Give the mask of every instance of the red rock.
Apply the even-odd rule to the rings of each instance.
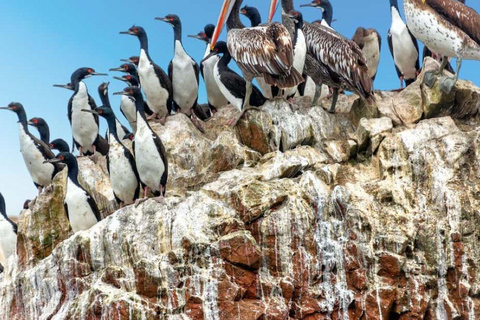
[[[149,298],[153,298],[157,297],[159,284],[161,283],[161,279],[157,276],[151,273],[153,268],[148,266],[145,261],[141,261],[134,266],[135,281],[136,287],[136,293],[144,296]]]
[[[380,256],[379,261],[380,268],[377,274],[380,276],[389,277],[393,278],[396,277],[400,276],[402,265],[398,258],[394,256],[387,253],[385,253]]]
[[[454,242],[452,245],[453,248],[454,264],[456,268],[462,268],[463,262],[464,249],[464,245],[463,242]]]
[[[257,288],[258,276],[254,272],[240,268],[240,267],[233,265],[229,263],[225,263],[224,267],[227,274],[230,277],[231,281],[238,285],[243,291],[240,298],[251,299],[255,299],[257,296]]]
[[[458,242],[462,241],[462,235],[460,233],[456,232],[454,233],[452,233],[451,236],[451,240],[454,242]]]
[[[232,301],[240,299],[241,295],[240,294],[240,290],[238,286],[227,279],[223,279],[223,280],[218,282],[218,301]]]
[[[219,243],[220,256],[225,260],[235,264],[241,265],[254,270],[260,269],[261,263],[261,252],[254,239],[248,231],[239,231],[220,238]]]
[[[376,290],[374,290],[368,294],[365,300],[365,309],[366,319],[377,320],[384,319],[388,319],[388,316],[392,308],[396,295],[396,289],[389,287],[386,287],[378,289],[378,295]],[[377,300],[377,296],[381,300],[379,301]]]
[[[233,319],[252,320],[256,320],[265,319],[265,310],[266,306],[262,301],[258,300],[242,300],[238,302],[232,302],[226,301],[218,303],[219,317],[221,319]]]
[[[365,269],[358,269],[346,273],[347,283],[349,288],[354,289],[361,290],[359,291],[367,289],[366,288],[367,280],[366,271]]]
[[[283,298],[287,300],[287,301],[291,300],[293,296],[294,286],[292,282],[290,280],[292,279],[282,279],[280,282],[280,286],[282,290],[282,294]]]

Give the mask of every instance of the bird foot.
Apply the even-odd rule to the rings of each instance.
[[[146,119],[149,120],[153,120],[157,118],[157,113],[153,113],[152,115],[147,117]]]
[[[152,198],[154,200],[158,203],[163,203],[164,199],[163,195],[160,195],[160,196]]]
[[[167,116],[166,114],[165,116],[159,119],[159,123],[163,125],[165,125]]]
[[[430,88],[435,84],[436,79],[436,75],[434,72],[428,71],[430,72],[425,72],[423,80],[423,83]]]
[[[96,153],[95,153],[89,157],[92,162],[94,162],[96,165],[98,161],[98,157]]]
[[[45,190],[47,193],[53,191],[53,189],[52,185],[48,185],[45,189]]]
[[[202,133],[205,133],[205,131],[201,125],[199,119],[192,115],[190,118],[195,127]]]
[[[453,78],[445,76],[442,76],[439,80],[439,87],[444,93],[449,94],[450,94],[454,86],[455,86],[456,80],[453,76]]]
[[[149,197],[144,197],[146,198],[137,199],[135,202],[134,207],[137,208],[141,203],[145,202],[148,198]]]

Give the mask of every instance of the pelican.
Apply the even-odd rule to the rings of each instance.
[[[476,11],[459,1],[451,0],[404,0],[404,10],[407,22],[409,28],[416,38],[423,42],[431,51],[443,56],[442,64],[437,72],[426,72],[424,76],[424,83],[430,87],[435,83],[436,77],[442,74],[445,67],[448,62],[448,58],[453,57],[457,58],[456,69],[456,73],[454,77],[442,76],[439,80],[439,87],[446,93],[450,93],[458,78],[463,59],[480,60],[480,31],[478,27],[480,24],[480,16]]]
[[[293,47],[292,40],[288,31],[281,23],[272,23],[252,28],[244,28],[239,18],[239,12],[242,0],[224,0],[222,8],[215,31],[212,37],[211,48],[213,49],[217,41],[221,31],[226,22],[228,30],[227,39],[227,45],[232,57],[237,63],[243,74],[246,81],[246,94],[240,118],[246,110],[252,109],[249,103],[252,90],[252,81],[254,77],[262,77],[268,85],[284,89],[293,87],[304,81],[302,75],[293,68]],[[269,17],[267,21],[271,21],[275,12],[277,0],[271,0]]]

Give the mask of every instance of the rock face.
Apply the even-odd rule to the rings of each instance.
[[[170,173],[166,199],[161,204],[148,200],[136,208],[132,205],[116,211],[104,171],[85,159],[80,162],[83,180],[101,203],[105,219],[88,230],[71,234],[61,203],[65,172],[55,178],[53,191],[42,194],[20,217],[17,256],[10,258],[0,278],[0,319],[366,319],[480,319],[480,140],[477,129],[480,119],[473,117],[478,109],[480,89],[460,81],[450,98],[439,96],[438,88],[426,89],[418,82],[408,92],[379,92],[376,104],[364,112],[378,118],[360,117],[362,103],[352,97],[342,97],[342,113],[330,115],[322,107],[302,108],[279,101],[269,102],[262,112],[250,111],[234,130],[224,124],[236,111],[227,106],[204,125],[208,134],[202,135],[182,114],[169,118],[164,127],[155,125],[169,153]],[[396,101],[418,101],[412,108],[420,110],[408,120],[397,109]],[[453,105],[438,104],[435,112],[427,111],[435,94],[439,101],[454,101]]]

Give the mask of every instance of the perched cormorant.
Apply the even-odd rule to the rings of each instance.
[[[107,108],[112,109],[108,95],[108,90],[109,82],[104,82],[99,85],[98,90],[99,95],[102,103],[102,107],[106,107]],[[130,131],[118,121],[118,120],[115,116],[114,123],[115,121],[117,131],[119,136],[123,137],[124,136],[128,133],[130,133]],[[106,137],[107,141],[109,140]],[[107,135],[108,137],[108,133],[107,131]]]
[[[49,145],[50,134],[49,127],[45,120],[43,118],[39,118],[35,117],[36,118],[33,118],[28,121],[28,125],[30,125],[37,128],[38,131],[40,135],[40,139],[47,145]]]
[[[394,60],[396,70],[401,84],[401,88],[403,88],[403,81],[405,81],[405,86],[407,86],[415,81],[420,69],[418,44],[416,39],[402,19],[399,12],[397,0],[390,0],[392,21],[388,34],[388,42],[390,51]]]
[[[75,232],[88,229],[101,220],[101,216],[94,198],[81,186],[78,180],[78,166],[77,159],[70,152],[61,152],[53,159],[46,160],[49,163],[63,163],[67,165],[68,169],[68,176],[64,203],[64,207],[72,229]]]
[[[142,88],[145,94],[148,105],[153,112],[149,119],[157,118],[157,116],[161,118],[160,122],[165,123],[167,115],[172,111],[172,85],[171,81],[167,75],[150,57],[148,49],[148,39],[145,30],[139,26],[133,26],[127,31],[120,32],[120,34],[127,34],[132,35],[138,38],[140,43],[140,56],[137,70]]]
[[[33,181],[39,192],[40,193],[44,187],[46,187],[50,185],[54,176],[59,170],[59,166],[51,163],[44,163],[45,160],[54,158],[54,154],[46,144],[41,140],[37,138],[29,132],[27,122],[27,117],[22,104],[17,102],[12,102],[6,107],[1,107],[0,109],[9,110],[16,113],[18,117],[19,127],[20,150],[28,170]]]
[[[131,204],[138,198],[140,189],[139,178],[135,163],[135,159],[128,148],[124,146],[121,140],[126,135],[124,134],[120,138],[118,134],[115,115],[112,109],[107,107],[98,107],[93,110],[86,110],[84,111],[94,113],[106,119],[108,126],[108,130],[109,152],[107,156],[107,167],[114,195],[117,202],[121,206]]]
[[[161,202],[166,191],[166,186],[168,175],[168,166],[167,157],[164,146],[159,137],[150,127],[144,113],[144,105],[142,93],[138,87],[131,86],[126,88],[121,92],[113,93],[130,96],[135,99],[137,114],[137,129],[132,146],[135,157],[135,161],[141,184],[144,188],[144,199],[135,201],[137,204],[147,199],[149,188],[154,195],[157,202]]]
[[[4,197],[0,192],[0,261],[1,265],[6,265],[7,260],[11,255],[15,254],[17,242],[17,225],[13,221],[8,218],[6,211],[6,207]],[[3,268],[0,271],[2,273]]]

